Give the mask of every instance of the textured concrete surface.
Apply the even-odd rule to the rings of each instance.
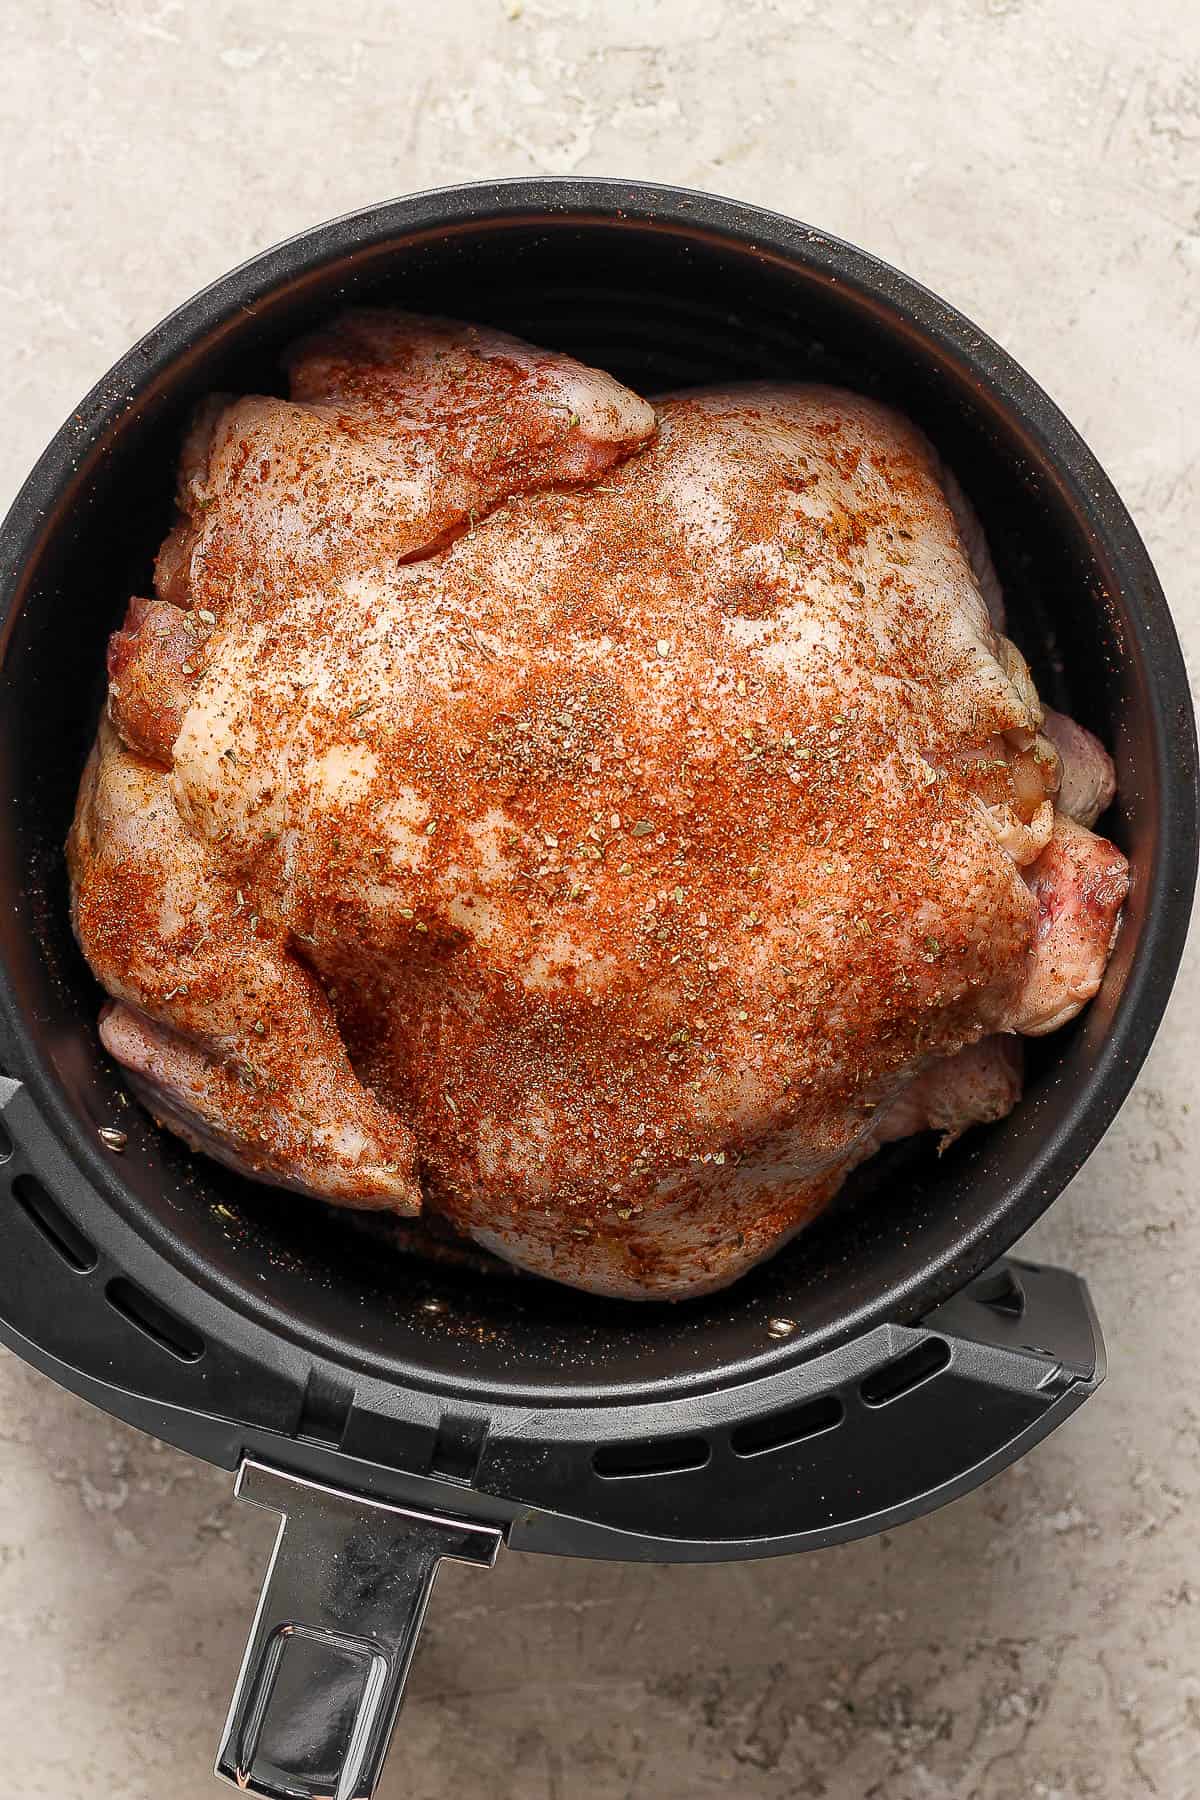
[[[0,161],[3,215],[0,489],[6,498],[71,404],[134,336],[211,276],[295,228],[385,195],[476,175],[576,171],[647,175],[741,195],[813,220],[893,259],[947,295],[1009,346],[1063,404],[1116,478],[1150,542],[1195,661],[1200,651],[1194,532],[1200,501],[1200,19],[1193,0],[838,0],[554,0],[180,4],[175,0],[42,0],[0,18]],[[394,1800],[608,1800],[723,1795],[802,1800],[1184,1800],[1200,1791],[1200,1403],[1193,1396],[1200,1227],[1191,1209],[1197,1162],[1198,973],[1193,961],[1147,1069],[1116,1127],[1030,1245],[1086,1269],[1105,1318],[1114,1372],[1101,1397],[1022,1465],[948,1511],[883,1540],[778,1564],[642,1571],[510,1557],[492,1578],[453,1569],[443,1579],[384,1793]],[[0,1733],[9,1785],[34,1800],[200,1800],[270,1527],[256,1515],[232,1517],[227,1478],[138,1438],[6,1358],[0,1364]]]

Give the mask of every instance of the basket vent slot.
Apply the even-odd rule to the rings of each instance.
[[[864,1402],[870,1406],[883,1406],[903,1396],[944,1370],[952,1360],[949,1346],[941,1339],[932,1337],[924,1340],[911,1350],[874,1373],[861,1382],[859,1391]]]
[[[315,1368],[309,1374],[297,1429],[298,1436],[335,1446],[341,1445],[356,1392],[351,1385]]]
[[[445,1414],[441,1420],[431,1454],[430,1469],[436,1474],[469,1483],[476,1474],[486,1441],[488,1426],[486,1420],[462,1415]]]
[[[44,1239],[68,1266],[79,1273],[88,1273],[96,1267],[99,1259],[96,1249],[36,1178],[29,1174],[21,1174],[12,1184],[13,1198]]]
[[[708,1441],[698,1436],[640,1440],[599,1447],[594,1452],[592,1461],[594,1472],[604,1479],[659,1476],[698,1469],[706,1465],[711,1453]]]
[[[108,1283],[105,1292],[110,1305],[133,1326],[167,1352],[184,1362],[195,1362],[204,1354],[204,1340],[188,1325],[125,1277],[116,1277]]]
[[[841,1424],[845,1415],[843,1403],[836,1395],[826,1395],[791,1409],[746,1423],[733,1431],[730,1441],[735,1454],[741,1457],[750,1457],[784,1449],[835,1428]]]

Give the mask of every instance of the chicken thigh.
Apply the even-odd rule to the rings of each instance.
[[[179,520],[158,557],[155,599],[135,598],[109,649],[109,705],[83,785],[69,848],[78,938],[112,1000],[100,1034],[154,1114],[189,1142],[261,1179],[351,1205],[429,1212],[522,1267],[599,1293],[677,1298],[721,1286],[777,1248],[829,1200],[853,1165],[888,1137],[934,1127],[946,1137],[1010,1110],[1021,1086],[1013,1033],[1054,1030],[1096,991],[1113,941],[1128,874],[1123,856],[1089,828],[1113,792],[1109,758],[1080,726],[1044,713],[1023,658],[1000,632],[1000,590],[971,509],[921,433],[890,409],[839,389],[746,385],[644,401],[606,375],[488,330],[394,313],[354,312],[290,355],[290,398],[215,399],[201,408],[182,457]]]

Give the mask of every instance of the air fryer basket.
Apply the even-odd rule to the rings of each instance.
[[[305,1653],[304,1676],[341,1720],[359,1717],[359,1763],[331,1777],[328,1745],[266,1744],[267,1699],[280,1668],[276,1615],[264,1613],[225,1763],[263,1794],[369,1793],[438,1554],[495,1555],[490,1530],[529,1546],[608,1555],[749,1555],[865,1530],[957,1492],[1050,1428],[1103,1374],[1096,1330],[1081,1285],[1067,1276],[994,1264],[1073,1176],[1113,1117],[1149,1046],[1177,968],[1195,875],[1196,745],[1186,678],[1160,588],[1130,520],[1090,453],[1040,389],[963,317],[892,269],[810,229],[729,201],[618,182],[493,183],[418,196],[320,227],[243,266],[149,333],[78,408],[37,465],[0,535],[4,618],[0,680],[0,1043],[6,1123],[18,1148],[1,1173],[0,1331],[18,1351],[112,1411],[232,1468],[248,1454],[282,1472],[243,1475],[252,1498],[354,1531],[394,1571],[400,1543],[425,1545],[410,1583],[362,1636],[334,1608]],[[175,458],[189,407],[210,389],[279,391],[279,350],[341,306],[377,301],[493,322],[606,367],[645,393],[712,380],[817,377],[880,395],[920,420],[979,508],[1009,600],[1010,623],[1046,698],[1093,728],[1114,751],[1120,795],[1105,827],[1131,858],[1134,878],[1120,940],[1099,996],[1072,1027],[1030,1047],[1027,1095],[1009,1120],[968,1135],[939,1160],[925,1141],[898,1146],[864,1167],[833,1208],[785,1251],[725,1294],[673,1307],[608,1302],[534,1281],[414,1258],[320,1205],[257,1187],[185,1151],[128,1101],[94,1034],[99,995],[70,937],[62,843],[101,697],[104,641],[132,592],[148,592],[152,557],[170,518]],[[369,1730],[353,1699],[375,1666],[360,1646],[391,1634],[399,1645],[376,1684]],[[291,1475],[349,1490],[321,1510]],[[893,1394],[871,1401],[869,1382],[900,1358]],[[413,1524],[412,1506],[452,1515],[446,1527]],[[129,1134],[118,1157],[97,1136],[106,1124]]]

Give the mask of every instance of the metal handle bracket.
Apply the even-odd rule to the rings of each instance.
[[[241,1464],[235,1491],[238,1498],[281,1515],[279,1530],[217,1757],[215,1773],[240,1791],[280,1800],[370,1800],[380,1775],[437,1569],[443,1557],[493,1567],[504,1537],[499,1527],[419,1512],[330,1488],[248,1459]]]

